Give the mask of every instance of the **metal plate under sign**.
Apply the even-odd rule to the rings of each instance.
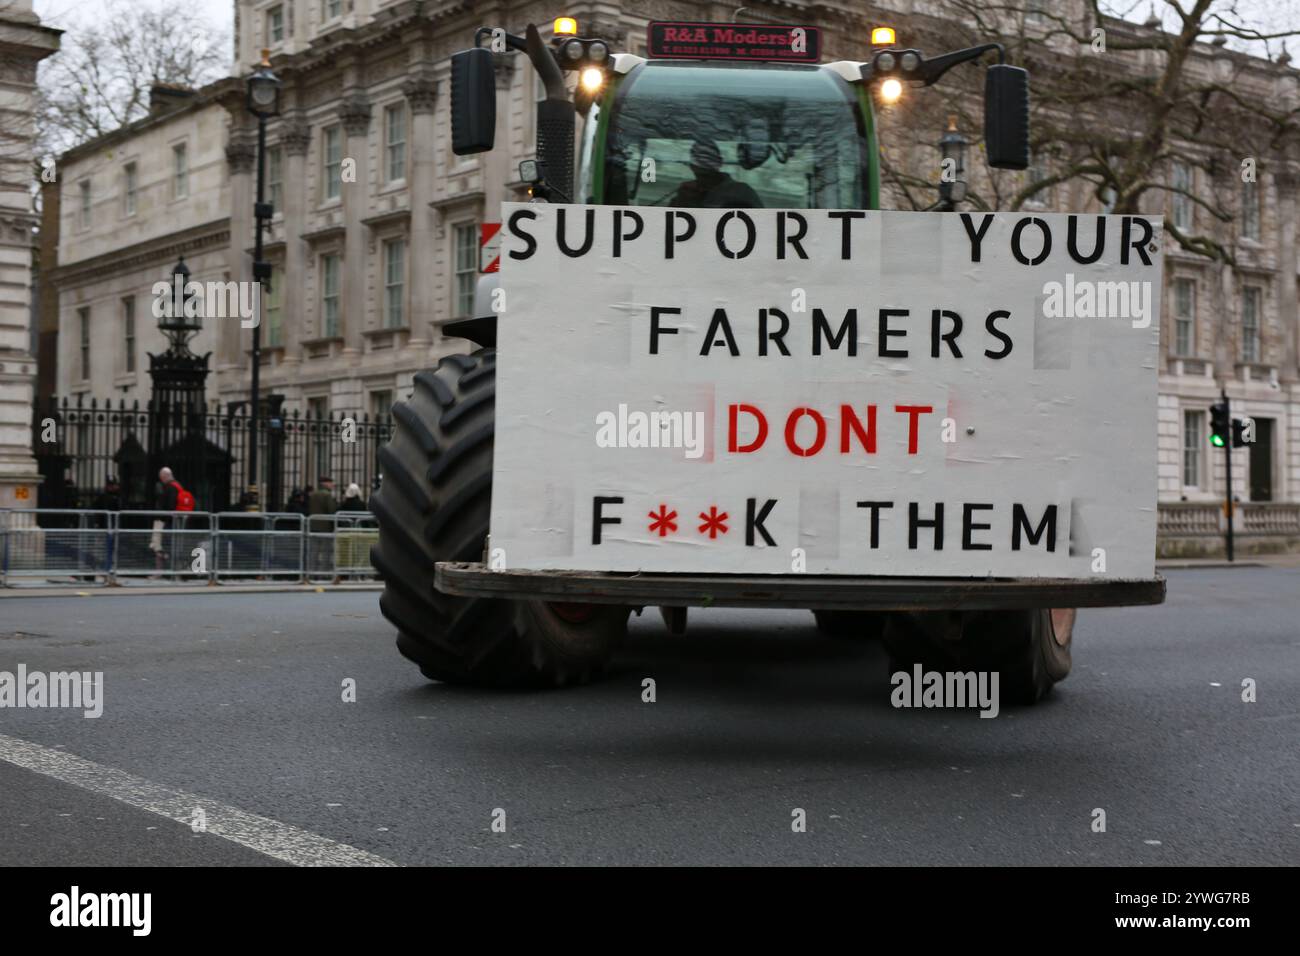
[[[767,24],[738,24],[683,22],[651,22],[648,27],[647,44],[648,56],[652,58],[718,59],[802,63],[818,63],[821,57],[820,28],[807,26],[778,26]]]

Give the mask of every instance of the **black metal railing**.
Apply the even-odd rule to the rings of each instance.
[[[195,496],[198,511],[241,509],[247,485],[247,460],[252,421],[247,407],[186,406],[157,402],[100,401],[80,395],[75,401],[55,398],[36,401],[33,416],[33,449],[43,481],[37,496],[40,508],[150,509],[156,507],[157,473],[162,466],[171,468],[177,481]],[[390,416],[337,411],[322,419],[298,413],[276,414],[263,409],[256,426],[262,510],[272,511],[296,510],[297,493],[319,485],[321,478],[332,478],[340,502],[349,483],[357,483],[367,501],[381,480],[377,453],[391,434]]]

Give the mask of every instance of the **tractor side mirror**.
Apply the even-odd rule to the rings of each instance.
[[[453,152],[457,155],[466,155],[491,150],[494,145],[496,113],[495,67],[491,51],[483,46],[454,53],[451,59],[451,99]]]
[[[1022,68],[1004,64],[996,64],[987,68],[985,92],[985,144],[989,163],[993,168],[1023,170],[1029,166],[1029,103],[1028,72]]]

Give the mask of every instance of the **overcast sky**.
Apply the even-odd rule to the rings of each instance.
[[[34,0],[34,9],[46,25],[66,30],[94,29],[95,23],[103,17],[106,5],[104,0]],[[217,29],[230,33],[233,26],[233,0],[188,0],[186,6],[197,12]],[[132,4],[158,6],[151,0],[125,0]]]

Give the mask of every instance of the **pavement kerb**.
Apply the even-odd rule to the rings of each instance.
[[[0,588],[0,598],[101,597],[135,596],[249,594],[344,592],[379,592],[384,585],[378,583],[354,584],[237,585],[199,586],[188,585],[166,586],[112,586],[94,585],[85,587],[40,585]]]

